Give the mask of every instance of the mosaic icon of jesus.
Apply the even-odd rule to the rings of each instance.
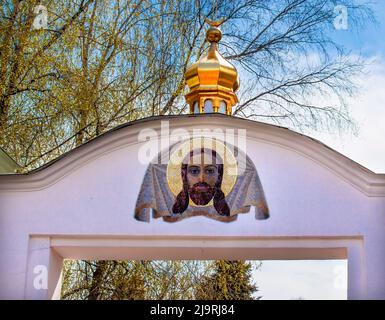
[[[158,154],[157,160],[166,159],[168,161],[151,162],[148,167],[144,177],[135,208],[135,218],[140,221],[150,222],[151,212],[154,218],[161,218],[167,222],[175,222],[190,217],[202,215],[212,219],[224,222],[230,222],[236,220],[239,213],[248,213],[252,205],[256,208],[255,219],[266,219],[270,216],[261,183],[255,167],[251,159],[237,148],[215,139],[201,137],[184,140],[172,146]]]
[[[190,200],[195,204],[199,206],[204,206],[208,204],[213,200],[214,207],[219,214],[223,216],[230,216],[230,208],[226,202],[224,193],[221,189],[223,174],[223,161],[219,155],[213,150],[205,148],[199,148],[191,151],[185,158],[181,166],[181,176],[183,183],[183,188],[177,197],[172,209],[174,213],[182,213],[187,209]]]

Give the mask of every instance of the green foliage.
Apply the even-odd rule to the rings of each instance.
[[[169,299],[177,300],[194,299],[195,289],[201,278],[207,275],[210,271],[212,266],[211,262],[199,261],[104,261],[106,260],[94,261],[66,260],[64,264],[61,298],[64,299],[97,300],[141,300],[146,299],[171,300]]]
[[[252,277],[252,264],[244,261],[239,261],[219,260],[214,262],[214,272],[210,275],[202,278],[196,289],[196,298],[204,300],[248,300],[257,299],[252,295],[257,292],[257,287],[252,282],[251,275]]]
[[[144,273],[146,262],[134,261],[77,261],[65,260],[63,270],[62,299],[101,300],[129,300],[144,299],[145,288]]]

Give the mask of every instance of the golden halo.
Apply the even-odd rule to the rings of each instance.
[[[172,152],[167,168],[167,181],[170,189],[175,197],[181,192],[183,185],[181,175],[181,168],[182,162],[186,155],[196,148],[205,148],[214,150],[223,159],[224,169],[221,188],[225,196],[227,196],[234,186],[237,179],[237,162],[235,156],[225,144],[215,139],[202,137],[203,138],[195,138],[185,141],[176,147],[176,149]],[[191,201],[189,205],[198,206]],[[211,200],[211,202],[205,206],[213,205]]]

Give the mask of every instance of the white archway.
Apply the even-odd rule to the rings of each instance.
[[[221,258],[274,259],[323,259],[348,258],[348,297],[352,299],[385,298],[385,175],[374,173],[314,140],[283,128],[225,116],[221,114],[155,118],[139,121],[119,127],[72,151],[40,169],[28,174],[0,175],[0,251],[2,255],[0,262],[0,298],[50,298],[55,295],[63,258],[104,259],[136,258],[147,259],[198,259]],[[134,206],[146,167],[138,161],[138,152],[144,142],[138,141],[138,131],[150,128],[159,135],[155,139],[162,140],[161,130],[164,125],[166,120],[170,136],[176,138],[178,129],[182,128],[193,134],[195,129],[232,129],[237,133],[246,128],[247,153],[257,167],[272,215],[268,220],[256,221],[252,213],[240,215],[236,222],[224,223],[201,217],[194,217],[175,223],[167,223],[159,220],[143,223],[134,219]],[[36,268],[40,265],[48,267],[47,289],[35,289]]]

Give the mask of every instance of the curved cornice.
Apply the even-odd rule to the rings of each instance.
[[[44,189],[55,183],[76,169],[97,158],[114,150],[138,143],[138,133],[141,129],[150,128],[159,131],[161,127],[161,121],[168,120],[170,130],[181,128],[191,131],[196,128],[212,128],[247,129],[247,139],[259,141],[280,146],[298,153],[316,162],[331,171],[363,193],[369,196],[385,196],[385,174],[376,174],[318,141],[285,128],[249,120],[217,114],[206,114],[204,115],[192,115],[174,116],[152,117],[128,123],[109,131],[52,161],[40,168],[25,174],[0,175],[0,190],[9,191],[30,191]]]

